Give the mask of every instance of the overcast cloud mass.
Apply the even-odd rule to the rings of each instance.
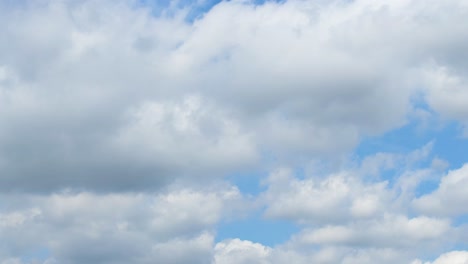
[[[161,1],[157,0],[0,0],[0,264],[65,264],[174,263],[227,264],[346,263],[468,264],[468,0],[338,0],[232,1],[190,0]]]

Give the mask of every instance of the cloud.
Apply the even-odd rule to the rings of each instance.
[[[260,195],[260,200],[265,206],[264,216],[268,218],[281,219],[297,223],[301,230],[293,234],[287,242],[274,248],[272,252],[280,252],[291,251],[305,259],[313,259],[318,263],[374,263],[378,261],[385,263],[408,263],[416,256],[426,256],[428,251],[439,252],[440,247],[464,242],[464,238],[454,235],[461,231],[453,225],[453,220],[445,215],[437,215],[414,211],[411,205],[412,200],[417,199],[416,192],[428,182],[435,182],[442,172],[440,167],[433,165],[433,143],[431,142],[420,148],[407,153],[381,153],[361,158],[359,163],[332,172],[306,171],[299,174],[290,169],[279,169],[271,174],[264,183],[267,189]],[[284,263],[271,260],[271,263]]]
[[[464,103],[468,97],[468,93],[466,91],[467,83],[466,74],[468,71],[468,67],[458,68],[442,65],[436,65],[433,64],[427,67],[427,69],[423,70],[423,75],[426,80],[426,84],[428,88],[427,95],[427,101],[432,108],[443,117],[450,120],[456,120],[461,122],[465,127],[468,123],[468,109]]]
[[[407,262],[416,256],[425,255],[428,250],[440,247],[443,243],[448,244],[463,240],[452,236],[457,232],[453,226],[451,219],[440,217],[430,217],[423,214],[409,217],[414,214],[409,207],[410,195],[422,181],[417,179],[414,187],[404,189],[397,179],[392,186],[385,182],[370,182],[354,177],[353,173],[345,174],[329,175],[320,180],[307,179],[300,180],[287,174],[283,171],[270,176],[269,188],[265,192],[266,203],[265,218],[284,219],[298,223],[302,229],[294,235],[284,244],[274,249],[280,251],[286,248],[307,259],[313,259],[318,263],[374,263],[380,260],[384,263]],[[412,176],[411,170],[402,174],[402,178]],[[287,263],[273,261],[270,263]]]
[[[257,243],[253,243],[250,241],[242,241],[238,239],[234,239],[232,240],[224,241],[216,244],[215,249],[214,262],[212,263],[219,264],[227,264],[234,263],[238,264],[247,263],[257,263],[259,264],[264,263],[268,263],[267,258],[270,254],[272,249]]]
[[[450,230],[450,222],[446,219],[439,219],[424,217],[423,216],[410,219],[400,215],[391,215],[387,214],[381,219],[373,219],[369,221],[357,221],[346,226],[334,226],[330,225],[320,228],[309,230],[305,230],[294,238],[298,243],[324,245],[345,245],[351,247],[382,248],[391,248],[408,247],[417,243],[421,244],[430,241],[436,241],[442,238]]]
[[[216,245],[215,260],[213,263],[219,264],[238,263],[262,263],[281,264],[294,262],[295,263],[309,263],[313,261],[315,263],[345,263],[349,264],[354,263],[374,263],[379,260],[382,263],[410,263],[411,260],[406,252],[399,250],[384,248],[364,248],[366,249],[356,248],[352,249],[343,247],[330,247],[323,249],[310,248],[304,249],[281,246],[273,248],[266,247],[260,244],[249,241],[234,240],[220,242]]]
[[[218,109],[196,96],[185,97],[182,102],[173,103],[167,102],[160,103],[156,102],[148,102],[143,104],[129,113],[130,123],[119,130],[110,142],[117,153],[122,153],[122,160],[128,160],[134,163],[153,163],[155,168],[159,168],[167,174],[189,174],[193,177],[203,177],[203,173],[212,173],[217,171],[221,175],[236,168],[254,164],[257,160],[256,145],[249,134],[244,131],[240,131],[240,125]]]
[[[354,217],[361,218],[371,217],[381,213],[382,207],[391,197],[391,194],[387,191],[385,182],[365,186],[351,177],[344,174],[331,175],[321,180],[308,179],[302,180],[292,177],[291,172],[286,170],[279,170],[270,176],[268,183],[268,188],[263,197],[266,201],[268,206],[265,213],[267,217],[280,218],[292,220],[301,223],[335,223],[347,220]]]
[[[435,93],[441,89],[422,86],[424,78],[415,80],[414,74],[431,60],[458,73],[465,65],[453,56],[467,39],[463,12],[466,8],[462,1],[451,0],[440,4],[434,0],[423,5],[417,2],[401,1],[383,4],[370,1],[315,3],[300,1],[270,2],[260,5],[239,1],[221,2],[192,22],[185,21],[186,10],[161,12],[155,17],[149,8],[130,1],[82,1],[3,4],[2,23],[10,25],[2,29],[0,77],[0,99],[2,103],[0,145],[1,182],[4,189],[50,192],[68,187],[103,191],[159,189],[189,171],[197,175],[220,175],[235,168],[241,170],[255,163],[257,153],[266,153],[289,163],[299,162],[310,157],[338,157],[349,153],[362,137],[379,134],[403,125],[412,109],[410,97],[421,90],[419,86],[429,89],[429,102],[437,111],[453,113],[440,105],[453,105]],[[178,111],[196,111],[186,117],[197,130],[180,130],[175,134],[165,130],[179,121],[183,113]],[[168,123],[156,123],[157,110],[168,119]],[[198,95],[199,108],[186,103]],[[171,142],[185,142],[185,147],[174,147]],[[34,180],[37,172],[42,180]],[[206,162],[216,156],[216,162]]]
[[[463,264],[468,263],[468,253],[465,251],[454,251],[452,252],[446,253],[442,255],[433,262],[431,263],[436,264],[443,264],[447,263],[458,264]]]
[[[448,263],[453,264],[464,264],[468,263],[468,252],[464,251],[451,251],[453,252],[448,252],[443,254],[437,258],[434,262],[424,262],[424,264],[444,264]],[[423,262],[419,260],[416,260],[411,263],[413,264],[422,264]]]
[[[438,188],[432,192],[424,195],[413,200],[414,207],[420,211],[428,214],[454,216],[466,214],[467,212],[465,205],[468,201],[468,196],[465,191],[468,183],[468,165],[466,164],[460,168],[449,171],[447,175],[443,176],[440,180]]]
[[[8,241],[0,246],[0,259],[17,258],[30,255],[35,256],[38,251],[46,251],[45,258],[53,259],[59,263],[126,263],[130,262],[141,263],[153,263],[156,258],[165,263],[180,263],[188,261],[195,263],[206,263],[211,260],[215,230],[215,225],[222,219],[226,219],[232,211],[246,206],[241,206],[244,202],[242,196],[236,188],[227,186],[217,186],[216,189],[176,189],[158,194],[95,194],[87,192],[28,196],[20,195],[2,196],[2,200],[10,202],[4,204],[8,209],[3,209],[0,214],[0,227],[3,241]]]
[[[411,122],[410,127],[418,125],[415,116],[423,116],[429,123],[440,117],[467,126],[468,114],[466,103],[468,25],[466,21],[468,6],[464,0],[393,1],[383,2],[368,0],[344,1],[232,1],[177,1],[166,4],[132,0],[25,1],[0,1],[0,50],[0,199],[0,241],[0,262],[5,263],[193,263],[404,263],[444,252],[466,238],[455,233],[466,229],[465,224],[458,225],[459,216],[465,216],[467,165],[444,173],[450,161],[438,159],[436,140],[410,153],[387,153],[375,148],[370,156],[362,157],[356,147],[363,139],[382,136]],[[216,228],[223,220],[245,216],[253,207],[267,219],[279,219],[294,223],[300,230],[283,243],[267,245],[237,237],[216,241]],[[257,194],[247,195],[224,180],[235,182],[242,173],[264,181]],[[464,252],[448,252],[432,263],[440,263],[464,258]],[[426,186],[440,179],[440,185],[432,191]]]

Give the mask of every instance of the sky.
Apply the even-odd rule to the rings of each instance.
[[[295,0],[273,1],[236,0],[224,1],[202,0],[0,0],[0,264],[118,264],[181,263],[220,264],[353,263],[468,264],[468,34],[468,0]]]

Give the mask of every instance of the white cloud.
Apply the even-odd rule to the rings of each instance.
[[[459,121],[466,126],[468,123],[468,108],[465,103],[468,98],[468,94],[467,89],[468,81],[466,78],[467,66],[461,73],[459,69],[453,69],[445,66],[433,65],[425,69],[423,75],[426,79],[426,84],[428,88],[427,95],[427,99],[430,106],[443,117],[449,119],[454,119]]]
[[[398,215],[386,215],[380,219],[378,217],[368,221],[355,221],[346,226],[326,226],[321,228],[305,230],[295,237],[293,240],[299,243],[323,245],[343,245],[351,247],[382,248],[392,248],[409,247],[417,243],[422,247],[424,243],[440,240],[450,229],[450,222],[445,219],[430,218],[421,216],[410,219],[404,216]]]
[[[211,106],[201,98],[196,96],[188,96],[180,102],[173,103],[169,102],[147,102],[137,109],[130,112],[129,123],[119,131],[110,144],[122,155],[136,163],[149,163],[158,164],[162,171],[168,171],[175,174],[188,173],[193,177],[205,173],[214,174],[217,170],[219,174],[240,167],[251,165],[258,161],[256,146],[249,134],[241,130],[240,125],[214,106]]]
[[[341,163],[364,137],[381,135],[408,122],[410,117],[437,115],[467,124],[467,82],[468,6],[465,0],[390,1],[359,0],[353,1],[271,1],[258,5],[250,1],[223,1],[192,22],[184,19],[198,3],[172,2],[166,10],[151,10],[135,0],[25,1],[0,1],[0,52],[0,195],[5,202],[0,206],[0,241],[0,257],[4,263],[24,263],[23,257],[45,246],[52,254],[46,263],[182,263],[291,263],[405,263],[429,252],[439,253],[441,244],[455,232],[448,218],[465,214],[467,165],[448,173],[434,192],[415,197],[422,182],[435,179],[447,165],[435,157],[430,168],[421,168],[421,164],[430,159],[432,143],[408,155],[378,153],[348,168]],[[333,173],[306,174],[299,178],[290,170],[277,170],[265,180],[266,191],[258,197],[267,217],[295,222],[302,228],[291,240],[274,247],[235,238],[215,244],[215,227],[223,218],[232,217],[258,204],[246,203],[239,189],[227,186],[206,187],[248,168],[261,173],[277,167],[304,168],[308,162],[331,165]],[[453,252],[440,257],[441,261],[463,257],[465,253]],[[420,107],[413,97],[420,95],[431,109]]]
[[[272,172],[264,182],[267,189],[261,195],[260,201],[266,205],[265,216],[273,218],[277,218],[290,220],[300,224],[334,224],[352,221],[358,219],[378,219],[386,213],[397,214],[407,214],[411,210],[409,205],[416,195],[418,189],[422,183],[436,182],[442,171],[440,167],[433,164],[441,161],[434,157],[432,141],[419,148],[407,153],[390,153],[380,152],[369,156],[363,157],[359,160],[337,169],[313,170],[306,170],[300,175],[296,175],[292,169],[282,168]],[[421,166],[431,161],[429,165]]]
[[[458,73],[466,65],[452,55],[462,51],[467,38],[463,1],[426,2],[404,1],[385,3],[366,1],[315,3],[304,1],[268,2],[260,6],[241,1],[221,2],[193,23],[184,21],[187,10],[176,11],[172,5],[170,15],[153,16],[149,10],[134,2],[118,1],[28,2],[16,5],[3,4],[1,23],[11,25],[0,30],[5,39],[0,44],[0,100],[3,106],[0,116],[1,175],[15,175],[1,178],[3,188],[51,191],[69,187],[111,191],[126,189],[157,189],[173,180],[176,166],[195,172],[200,164],[204,174],[213,175],[250,164],[257,153],[265,153],[290,163],[313,157],[332,159],[348,153],[363,136],[376,135],[402,125],[412,108],[410,96],[419,91],[424,78],[414,75],[431,60]],[[456,112],[437,105],[457,105],[457,111],[464,108],[459,104],[436,103],[446,97],[443,92],[429,97],[429,102],[439,112]],[[121,153],[103,143],[114,137],[118,138]],[[28,179],[37,170],[48,180],[33,182]],[[171,120],[163,125],[155,121],[157,111]],[[200,98],[199,107],[191,103],[188,96],[195,94]],[[125,163],[126,154],[139,158],[138,162]],[[133,175],[139,175],[138,183],[128,184]],[[185,128],[181,127],[183,118],[191,120]],[[186,147],[173,147],[181,141]],[[128,113],[133,111],[135,116],[128,118]]]
[[[436,264],[467,264],[468,262],[468,252],[464,251],[455,251],[447,253],[446,253],[442,255],[433,262],[431,263]]]
[[[150,256],[146,258],[145,263],[154,263],[155,261],[163,263],[172,263],[176,264],[181,263],[195,263],[200,264],[209,263],[212,258],[213,243],[214,237],[210,234],[201,234],[201,235],[192,239],[175,239],[167,242],[154,245]]]
[[[351,248],[341,247],[309,248],[291,247],[290,245],[286,245],[270,248],[260,244],[249,241],[241,240],[231,240],[218,243],[215,248],[215,252],[214,263],[218,264],[241,263],[262,263],[281,264],[292,263],[319,263],[323,264],[342,263],[352,264],[365,263],[376,263],[376,262],[388,264],[395,263],[410,263],[411,259],[411,254],[400,249],[380,248]]]
[[[232,239],[217,243],[215,247],[214,264],[232,264],[255,263],[262,264],[271,263],[267,261],[272,249],[262,245],[258,243],[254,243],[250,241],[236,239]]]
[[[468,252],[466,251],[451,251],[453,252],[448,252],[443,254],[436,259],[435,261],[431,262],[424,262],[424,264],[467,264],[468,262]],[[419,260],[416,260],[411,263],[413,264],[423,264],[423,262]]]
[[[310,178],[302,180],[295,178],[290,171],[283,169],[277,171],[270,176],[268,180],[268,190],[263,194],[263,198],[268,205],[265,213],[267,217],[288,219],[302,224],[313,223],[335,223],[345,221],[354,218],[363,218],[374,217],[382,213],[388,201],[392,198],[392,193],[386,188],[387,182],[379,182],[367,185],[363,184],[350,172],[344,172],[322,178]]]
[[[244,200],[237,189],[226,186],[215,186],[216,190],[207,188],[202,190],[188,189],[176,189],[158,194],[96,194],[85,192],[56,194],[45,196],[3,195],[2,200],[6,201],[7,210],[3,209],[0,215],[0,229],[2,240],[9,242],[0,244],[0,259],[20,258],[26,255],[36,256],[34,252],[47,249],[46,258],[54,259],[60,263],[126,263],[130,262],[143,263],[154,263],[155,259],[165,263],[181,263],[189,261],[195,263],[206,263],[211,260],[214,243],[214,227],[222,219],[229,215],[231,210],[237,210]],[[15,210],[15,207],[31,209]]]
[[[452,219],[443,217],[418,214],[411,208],[411,202],[421,184],[427,181],[435,181],[436,177],[441,174],[441,169],[430,162],[433,158],[432,141],[419,149],[406,153],[378,153],[372,156],[362,158],[361,162],[338,172],[326,173],[306,172],[297,177],[291,169],[281,169],[271,174],[265,182],[266,190],[261,196],[261,200],[265,205],[265,218],[282,219],[298,223],[302,230],[292,236],[288,242],[275,248],[272,252],[279,252],[286,248],[307,259],[314,259],[319,263],[408,263],[417,256],[426,256],[428,251],[435,252],[444,244],[448,246],[464,239],[453,235],[459,232],[452,224]],[[420,166],[427,163],[428,168]]]

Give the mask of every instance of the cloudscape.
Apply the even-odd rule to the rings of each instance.
[[[0,0],[0,264],[184,264],[311,264],[355,263],[468,264],[468,0],[286,0],[282,1],[266,0]]]

